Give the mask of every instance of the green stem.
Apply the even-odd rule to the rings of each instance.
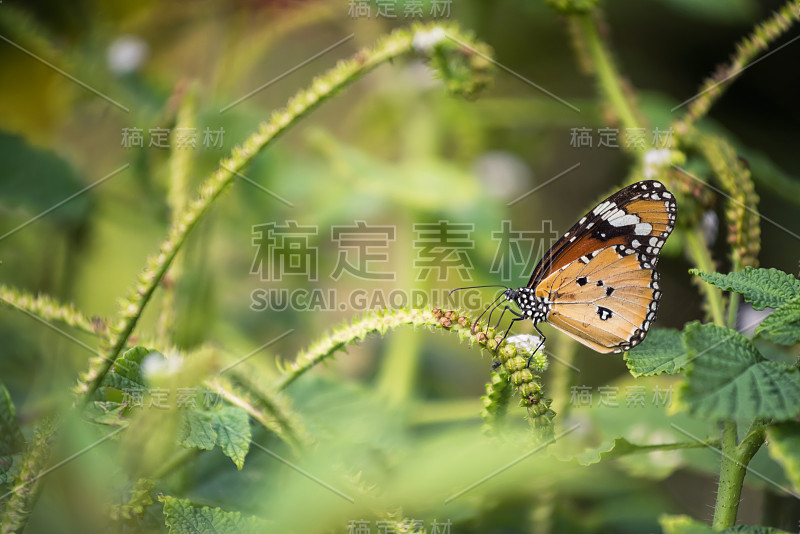
[[[161,464],[157,470],[152,473],[151,478],[155,480],[164,478],[177,469],[201,453],[201,449],[192,448],[180,449],[172,458]]]
[[[721,530],[731,527],[735,524],[744,480],[748,464],[764,442],[765,438],[765,427],[761,426],[752,431],[737,448],[736,441],[736,423],[727,420],[724,424],[722,432],[722,456],[719,485],[712,526],[717,530]]]
[[[737,317],[739,305],[739,298],[738,294],[732,292],[729,294],[728,311],[727,324],[728,328],[736,330]]]
[[[590,13],[575,15],[578,20],[578,25],[584,38],[588,55],[592,62],[599,87],[605,98],[624,128],[641,128],[639,120],[625,93],[621,77],[611,58],[611,54],[600,36],[594,16]]]
[[[556,410],[562,417],[566,417],[570,413],[572,403],[569,402],[573,381],[576,377],[576,372],[573,363],[579,346],[578,342],[567,336],[558,336],[554,341],[556,349],[553,352],[558,355],[559,359],[549,371],[548,378],[548,386],[551,393],[555,399],[561,399],[557,403]]]
[[[64,304],[47,295],[33,295],[5,285],[0,283],[0,302],[23,313],[48,321],[58,321],[82,331],[93,335],[106,336],[108,332],[106,322],[98,317],[91,318],[84,315],[71,304]]]
[[[392,338],[386,345],[383,361],[376,382],[376,389],[379,395],[391,406],[401,406],[412,398],[422,355],[420,338],[417,332],[410,332],[405,336]]]
[[[687,252],[690,258],[697,268],[705,272],[715,272],[715,267],[709,251],[705,244],[701,229],[699,227],[690,229],[684,232],[687,248]],[[701,284],[701,290],[705,294],[714,323],[720,326],[725,326],[724,306],[722,297],[722,293],[719,289],[708,284]]]
[[[173,129],[171,142],[172,150],[168,164],[169,169],[167,203],[170,210],[170,221],[172,225],[179,221],[189,201],[190,185],[190,175],[192,167],[191,151],[186,146],[180,146],[180,138],[181,132],[190,131],[196,128],[196,86],[192,85],[186,90],[178,112],[175,128]],[[169,283],[164,282],[160,316],[158,322],[156,338],[161,346],[166,346],[175,342],[175,324],[177,317],[177,301],[176,290],[183,273],[183,267],[185,254],[178,254],[173,261],[170,271]]]
[[[662,444],[637,445],[635,450],[631,450],[629,454],[646,453],[657,451],[664,451],[699,448],[717,447],[721,444],[719,440],[709,440],[700,442],[699,441],[683,442],[678,442]]]

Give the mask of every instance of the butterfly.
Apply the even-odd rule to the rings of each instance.
[[[605,199],[570,228],[541,259],[532,274],[527,286],[517,289],[507,288],[473,323],[473,334],[480,319],[489,311],[488,325],[495,310],[504,305],[498,325],[507,311],[514,315],[502,340],[507,337],[513,324],[527,319],[531,320],[543,344],[545,339],[537,324],[543,321],[599,353],[618,353],[629,350],[643,341],[655,318],[662,293],[656,267],[662,247],[674,228],[677,212],[675,197],[658,180],[646,180],[627,186]],[[509,303],[516,305],[518,311],[512,308]]]

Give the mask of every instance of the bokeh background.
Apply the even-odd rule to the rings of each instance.
[[[161,294],[148,308],[137,332],[143,344],[170,340],[157,350],[188,353],[206,346],[241,356],[289,330],[293,332],[253,358],[266,373],[363,309],[253,309],[253,292],[275,288],[385,294],[395,289],[431,292],[463,285],[505,283],[492,269],[498,244],[492,237],[504,221],[543,237],[532,245],[536,257],[553,236],[544,228],[563,233],[598,199],[624,183],[635,159],[619,149],[597,147],[596,129],[615,126],[600,105],[591,76],[582,72],[563,19],[542,1],[455,0],[435,17],[427,0],[421,20],[455,22],[491,46],[501,64],[580,109],[579,113],[501,68],[494,73],[494,85],[474,102],[448,95],[422,62],[406,58],[377,69],[304,119],[249,166],[190,237],[175,291],[175,316],[164,333]],[[176,149],[184,151],[189,192],[216,168],[218,161],[312,78],[397,27],[413,22],[399,1],[393,18],[378,14],[379,4],[341,1],[210,1],[20,2],[4,0],[0,12],[0,235],[0,281],[30,291],[50,294],[94,316],[109,317],[164,236],[169,222],[170,160]],[[500,442],[479,444],[481,399],[490,359],[446,336],[403,330],[357,345],[297,383],[287,395],[309,429],[323,443],[307,461],[307,470],[364,489],[370,504],[354,508],[253,448],[241,473],[222,455],[205,454],[165,481],[158,491],[273,520],[277,532],[347,532],[349,521],[362,518],[374,523],[390,510],[425,521],[451,519],[453,532],[657,532],[659,513],[687,513],[702,520],[711,517],[717,457],[708,451],[669,454],[573,470],[533,456],[469,495],[445,505],[444,498],[517,457]],[[652,128],[666,129],[675,116],[670,109],[695,94],[701,80],[732,53],[735,42],[780,4],[776,2],[659,0],[648,2],[604,1],[606,27],[619,64]],[[748,69],[713,109],[706,125],[733,137],[754,171],[762,215],[798,233],[797,219],[798,181],[797,68],[800,45],[790,45]],[[578,372],[554,363],[544,380],[559,418],[586,422],[579,443],[591,445],[618,434],[653,442],[681,438],[669,429],[665,408],[649,401],[654,387],[670,387],[669,379],[644,379],[649,406],[635,409],[597,407],[597,387],[633,384],[621,358],[574,347],[546,326],[549,350],[566,352]],[[75,377],[86,368],[87,351],[27,316],[4,308],[0,312],[0,376],[15,403],[23,426],[69,410]],[[131,473],[106,450],[48,478],[28,532],[101,532],[106,483],[124,496]],[[318,250],[318,275],[266,280],[252,269],[261,258],[252,227],[289,221],[318,227],[308,244]],[[397,229],[379,270],[397,274],[393,282],[331,276],[340,257],[330,229],[360,221]],[[451,270],[444,279],[419,280],[414,225],[443,220],[474,225],[468,250],[470,281]],[[679,242],[668,242],[660,264],[664,293],[657,325],[677,327],[704,315]],[[798,273],[796,239],[764,221],[761,265]],[[191,112],[198,137],[194,148],[150,146],[153,128],[175,129],[181,109]],[[782,500],[767,487],[747,487],[739,519],[755,524]],[[141,523],[118,525],[119,532],[164,530],[157,502]],[[590,386],[595,393],[593,409],[573,403],[574,386]],[[575,128],[592,128],[595,147],[573,147]],[[126,130],[141,128],[145,147],[125,147]],[[11,231],[93,183],[93,187],[19,230]],[[508,203],[577,164],[581,165],[512,206]],[[531,272],[516,264],[510,285],[525,285]],[[224,130],[218,148],[203,141],[205,129]],[[753,465],[780,478],[763,450]],[[53,454],[57,460],[84,438],[75,436]],[[509,417],[518,423],[520,443],[527,428],[513,405]],[[725,271],[724,243],[716,243],[721,270]],[[356,4],[370,6],[370,16],[356,16]],[[267,434],[257,434],[263,443],[282,445]],[[715,239],[713,216],[709,215],[709,239]],[[352,34],[352,38],[304,63]],[[129,167],[96,184],[124,164]]]

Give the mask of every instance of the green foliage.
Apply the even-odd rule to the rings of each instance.
[[[650,331],[644,341],[625,354],[624,358],[632,376],[651,376],[661,374],[676,374],[683,370],[689,361],[682,340],[681,332],[673,329],[655,329]]]
[[[783,467],[784,471],[794,487],[795,491],[800,491],[800,422],[792,421],[770,426],[767,432],[768,440],[770,444],[768,449],[771,456]]]
[[[691,0],[658,0],[663,4],[690,17],[709,21],[717,24],[720,20],[745,23],[751,20],[758,10],[758,3],[752,0],[709,0],[702,2],[695,2]]]
[[[13,403],[7,390],[4,385],[0,381],[0,486],[10,482],[15,478],[14,465],[15,459],[13,455],[23,450],[25,444],[25,440],[21,432]]]
[[[800,341],[800,295],[784,304],[772,313],[763,321],[758,326],[755,331],[755,334],[776,343],[784,345],[794,345]]]
[[[673,516],[666,515],[659,518],[659,523],[661,524],[664,534],[712,534],[716,531],[706,524],[695,520],[688,516],[683,515]]]
[[[755,191],[750,169],[738,156],[732,145],[723,138],[712,136],[705,136],[698,144],[701,152],[713,171],[714,175],[725,193],[727,200],[725,213],[731,260],[734,270],[738,270],[745,266],[757,267],[761,241],[760,216],[757,210],[758,196]]]
[[[16,475],[14,471],[14,456],[0,456],[0,486],[10,483]]]
[[[15,408],[8,392],[4,385],[0,381],[0,457],[9,456],[22,450],[24,446],[25,442],[18,423]],[[2,467],[0,467],[0,472],[2,472]]]
[[[33,296],[0,284],[0,298],[9,306],[44,320],[57,320],[101,339],[103,353],[91,360],[76,389],[88,433],[115,426],[114,440],[96,442],[100,467],[87,475],[86,487],[101,487],[108,477],[131,494],[125,502],[110,506],[110,516],[124,529],[153,510],[154,489],[225,507],[201,506],[177,496],[161,495],[163,522],[170,532],[332,531],[341,525],[342,496],[348,514],[368,513],[390,518],[396,531],[412,530],[404,514],[386,511],[400,503],[430,516],[443,495],[453,495],[453,517],[478,524],[487,510],[517,499],[537,505],[534,529],[552,530],[553,504],[564,493],[614,500],[643,486],[629,477],[662,478],[681,468],[696,468],[700,461],[683,455],[683,449],[721,448],[723,455],[718,505],[713,528],[684,516],[664,516],[661,521],[666,533],[779,532],[765,527],[733,527],[746,467],[769,433],[772,455],[797,486],[797,422],[784,422],[800,415],[800,370],[762,357],[752,341],[726,327],[691,323],[682,331],[658,328],[624,358],[637,384],[679,385],[678,414],[667,413],[666,406],[616,406],[572,411],[577,422],[547,450],[556,437],[551,399],[545,395],[543,375],[550,363],[543,350],[533,355],[503,342],[493,328],[474,333],[466,313],[426,307],[373,311],[323,336],[284,368],[280,379],[253,360],[223,376],[217,361],[201,372],[152,377],[142,372],[144,358],[162,353],[135,344],[133,334],[159,285],[165,286],[162,313],[148,344],[171,354],[172,330],[184,318],[175,306],[183,264],[175,261],[187,238],[231,184],[246,169],[265,148],[315,108],[376,67],[413,54],[427,62],[449,93],[472,98],[489,85],[494,68],[491,48],[453,25],[436,23],[397,30],[312,81],[258,127],[240,135],[241,142],[190,195],[190,169],[201,166],[189,152],[172,151],[167,167],[169,230],[122,302],[113,328],[47,296]],[[629,177],[656,171],[683,202],[694,204],[696,215],[713,206],[714,195],[699,193],[675,175],[668,164],[694,164],[695,148],[730,198],[725,211],[733,270],[757,263],[761,242],[756,194],[749,168],[727,139],[693,131],[692,126],[733,78],[798,19],[800,2],[790,3],[743,42],[721,79],[712,78],[676,128],[677,144],[671,147],[669,163],[654,167],[638,156]],[[452,336],[487,353],[498,366],[482,398],[484,428],[493,432],[503,422],[503,443],[477,435],[479,404],[471,397],[456,406],[421,394],[415,403],[388,403],[369,384],[308,372],[331,359],[337,352],[406,325],[447,335],[447,342],[433,339],[408,357],[430,357],[431,364],[413,386],[430,387],[429,381],[469,382],[459,365],[445,369],[447,380],[431,378],[451,355]],[[460,163],[446,163],[418,152],[434,119],[409,129],[411,165],[395,154],[381,165],[374,158],[337,157],[349,149],[344,143],[321,143],[334,154],[324,165],[349,193],[365,183],[391,183],[371,191],[374,197],[392,197],[406,212],[433,218],[463,210],[461,198],[492,206],[495,202]],[[758,309],[777,308],[755,333],[766,340],[790,346],[800,340],[800,280],[774,269],[748,269],[726,275],[715,273],[714,259],[695,217],[681,219],[679,228],[700,277],[714,286],[741,294]],[[548,5],[568,18],[573,38],[596,79],[603,103],[587,113],[608,117],[627,129],[648,126],[631,88],[615,65],[597,0],[550,0]],[[2,532],[21,532],[36,500],[38,474],[44,473],[54,428],[42,425],[26,448],[8,393],[0,386],[0,483],[17,483],[3,514]],[[148,379],[173,388],[196,385],[218,392],[223,403],[215,408],[140,409],[131,401],[135,392],[149,388]],[[199,454],[217,447],[242,471],[252,438],[250,419],[270,432],[277,446],[292,450],[301,469],[270,449],[270,459],[295,468],[291,479],[251,458],[243,474],[233,470],[220,454]],[[13,139],[0,138],[0,153],[16,146],[15,158],[34,162],[24,178],[41,174],[41,166],[67,176],[69,168],[56,157]],[[192,88],[179,109],[173,132],[198,125],[204,90]],[[719,290],[708,287],[707,303],[717,324],[735,324],[735,297],[725,303]],[[713,426],[690,415],[725,421],[722,437],[688,441],[671,431],[669,425],[706,437]],[[521,417],[505,417],[514,391],[536,432],[518,432]],[[693,15],[725,11],[719,1],[702,8],[681,0],[662,0]],[[265,172],[307,193],[308,183],[293,179],[307,168],[299,165],[290,172]],[[243,335],[238,325],[225,333],[210,327],[200,343]],[[199,352],[182,346],[178,363],[189,366],[204,361]],[[277,525],[228,509],[231,502],[244,511],[259,506]],[[58,397],[25,408],[25,415],[53,409]],[[339,167],[355,166],[367,177],[355,185]],[[291,323],[291,314],[275,313],[257,326]],[[433,420],[450,422],[442,433],[418,429]],[[159,120],[170,121],[181,87]],[[448,416],[424,420],[416,414],[438,410]],[[328,210],[340,199],[317,193]],[[461,145],[485,149],[489,144],[475,138]],[[753,424],[744,437],[735,426],[742,420]],[[462,108],[451,108],[450,115],[467,122]],[[296,513],[311,501],[314,514]],[[487,135],[476,127],[463,137]],[[303,318],[310,332],[318,318]],[[522,461],[540,450],[541,461]],[[384,363],[378,374],[394,379]],[[594,480],[580,465],[602,474]],[[39,193],[24,199],[35,208]],[[84,198],[70,208],[85,211]],[[570,453],[558,461],[553,449]],[[407,352],[390,349],[387,359]],[[399,122],[414,121],[401,110]],[[349,207],[366,204],[354,196]]]
[[[199,449],[208,450],[213,449],[217,442],[218,435],[214,428],[214,419],[212,415],[206,411],[190,410],[184,413],[180,423],[178,440],[180,444],[187,448],[194,447]]]
[[[693,269],[690,272],[701,277],[706,282],[727,291],[731,291],[741,294],[747,302],[751,303],[754,309],[762,311],[765,307],[778,308],[800,294],[800,280],[789,274],[773,268],[768,269],[747,267],[742,271],[725,274],[717,273],[708,273]]]
[[[693,413],[714,420],[751,420],[757,418],[785,420],[800,416],[800,373],[797,368],[766,360],[757,350],[751,341],[736,331],[723,327],[695,322],[685,328],[683,340],[687,349],[690,363],[686,373],[686,379],[679,390],[679,405]]]
[[[117,505],[113,505],[110,510],[110,517],[115,520],[122,519],[131,519],[136,516],[140,517],[144,515],[148,507],[154,503],[152,495],[155,488],[155,482],[149,479],[141,478],[129,489],[130,497],[127,503]]]
[[[124,352],[121,357],[117,359],[114,366],[109,374],[104,377],[103,386],[113,388],[129,395],[136,391],[140,391],[147,386],[141,367],[144,358],[151,354],[161,355],[156,351],[140,346],[136,346]],[[106,393],[98,390],[95,394],[95,399],[106,399]]]
[[[30,512],[38,499],[42,473],[45,471],[50,452],[50,448],[55,432],[55,426],[51,420],[46,419],[35,429],[33,437],[23,453],[19,462],[18,471],[10,482],[12,486],[8,500],[0,515],[0,532],[7,533],[15,533],[22,532],[27,524]]]
[[[615,438],[609,447],[601,447],[597,449],[584,452],[576,457],[577,461],[582,465],[587,466],[603,461],[609,460],[637,452],[649,450],[648,448],[633,444],[624,438]]]
[[[580,14],[590,12],[597,4],[599,0],[547,0],[547,4],[552,8],[557,11],[564,14]]]
[[[215,172],[201,184],[197,195],[171,224],[167,238],[162,242],[158,253],[150,257],[147,265],[126,299],[121,301],[120,319],[112,328],[112,335],[105,354],[92,359],[88,370],[82,374],[75,391],[79,397],[91,396],[100,384],[129,339],[154,291],[165,275],[188,236],[223,192],[248,164],[269,144],[297,121],[351,83],[378,66],[415,50],[427,55],[427,60],[431,60],[431,53],[445,48],[452,51],[454,46],[441,44],[447,35],[473,50],[487,48],[468,35],[464,35],[456,25],[429,24],[399,29],[386,36],[371,49],[362,50],[355,58],[340,62],[328,72],[314,79],[309,88],[296,94],[283,109],[277,111],[240,145],[234,148],[229,157],[221,161]],[[490,64],[488,56],[481,55],[466,62],[474,70],[472,78],[461,68],[457,78],[447,78],[446,71],[441,75],[449,80],[448,88],[454,92],[473,96],[486,85],[485,76]],[[439,40],[431,46],[419,47],[417,40],[422,33],[429,39],[432,34]],[[441,70],[448,68],[449,64],[438,57],[431,64]],[[458,56],[463,59],[464,53],[458,49]]]
[[[769,527],[754,525],[738,525],[728,528],[723,531],[724,533],[735,534],[737,533],[742,534],[791,534],[791,533],[780,529]]]
[[[665,516],[659,518],[664,534],[714,534],[720,531],[716,530],[704,523],[696,520],[684,515],[674,516]],[[728,534],[789,534],[788,532],[775,528],[760,526],[738,525],[722,530],[721,532]]]
[[[4,161],[3,178],[0,182],[0,197],[4,206],[17,208],[24,207],[29,214],[25,219],[49,209],[66,198],[78,192],[85,186],[78,178],[74,169],[63,159],[54,153],[31,146],[21,137],[0,131],[0,161]],[[74,200],[65,204],[62,209],[57,210],[54,215],[62,226],[75,227],[82,224],[88,212],[91,200],[89,196],[76,196]]]
[[[495,431],[497,426],[502,423],[508,409],[509,400],[512,392],[507,375],[493,370],[490,382],[486,384],[485,388],[486,394],[480,398],[484,406],[481,412],[481,416],[484,421],[484,432],[490,434]]]
[[[71,304],[62,304],[48,295],[32,295],[14,288],[9,287],[4,284],[0,284],[0,303],[19,310],[30,313],[37,317],[48,320],[62,322],[68,325],[92,334],[106,335],[106,322],[99,318],[90,318],[81,313]]]
[[[257,533],[269,531],[269,523],[254,517],[244,516],[238,512],[230,512],[206,506],[196,506],[189,501],[169,496],[159,496],[159,501],[164,504],[164,513],[166,525],[169,529],[170,534],[238,534]]]
[[[210,450],[216,445],[220,447],[225,455],[232,460],[240,471],[243,467],[252,436],[247,411],[234,406],[224,406],[217,409],[207,411],[195,410],[188,410],[182,420],[179,437],[179,441],[183,446],[188,448],[193,447],[206,450]]]

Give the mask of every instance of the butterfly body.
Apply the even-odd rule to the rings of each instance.
[[[538,324],[544,321],[589,347],[601,353],[617,353],[629,350],[643,340],[654,320],[662,293],[656,266],[661,248],[674,228],[677,211],[674,196],[657,180],[647,180],[630,185],[607,198],[574,225],[543,257],[535,268],[527,286],[517,289],[505,289],[499,305],[508,302],[515,304],[519,312],[506,305],[503,313],[510,311],[514,316],[505,335],[514,322],[530,319],[540,336]]]

